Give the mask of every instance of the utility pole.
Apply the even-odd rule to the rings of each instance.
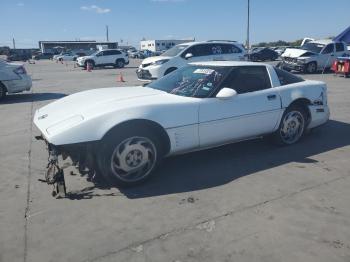
[[[108,25],[106,25],[106,41],[109,42],[109,36]]]
[[[247,32],[246,47],[249,51],[250,48],[250,43],[249,39],[250,29],[250,0],[247,0],[247,5],[248,3],[247,10]]]
[[[15,40],[13,37],[13,49],[16,49]]]

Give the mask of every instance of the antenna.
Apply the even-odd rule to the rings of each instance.
[[[109,42],[109,34],[108,25],[106,25],[106,41]]]

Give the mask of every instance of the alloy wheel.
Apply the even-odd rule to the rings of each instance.
[[[282,125],[280,129],[280,135],[283,141],[287,144],[292,144],[296,142],[300,139],[303,134],[304,130],[305,122],[303,115],[298,111],[291,111],[285,115]]]
[[[145,137],[131,137],[121,142],[115,149],[112,154],[111,161],[111,169],[114,176],[125,182],[135,182],[142,179],[148,175],[153,169],[155,165],[157,157],[156,152],[157,154],[156,148],[153,142],[149,139]]]

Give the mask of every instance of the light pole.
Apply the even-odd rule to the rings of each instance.
[[[250,46],[249,38],[250,30],[250,0],[247,0],[247,33],[246,46],[249,52]]]

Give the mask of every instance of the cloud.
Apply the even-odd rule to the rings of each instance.
[[[24,3],[20,2],[19,1],[16,5],[20,7],[23,7],[24,5]]]
[[[102,8],[95,5],[91,5],[89,6],[81,6],[80,9],[84,11],[93,11],[99,14],[103,14],[108,13],[112,10],[108,8]]]

